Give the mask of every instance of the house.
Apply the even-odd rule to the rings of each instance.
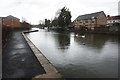
[[[112,16],[108,15],[107,18],[107,26],[113,26],[114,23],[120,23],[120,15],[116,16]]]
[[[86,29],[94,30],[95,27],[102,27],[106,25],[107,19],[107,18],[104,12],[102,11],[99,12],[88,14],[78,16],[73,22],[73,27],[74,25],[75,30],[79,30],[83,27],[88,28]]]
[[[11,27],[16,28],[20,27],[20,19],[17,18],[11,15],[10,15],[6,17],[1,17],[0,20],[0,25],[2,25],[2,27],[6,26],[7,27]]]
[[[120,29],[119,30],[120,26],[119,28],[120,22],[120,15],[116,16],[109,16],[108,14],[107,19],[107,26],[109,26],[109,31],[119,31]]]

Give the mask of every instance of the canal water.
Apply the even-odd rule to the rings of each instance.
[[[119,42],[118,41],[118,37],[116,36],[96,34],[85,34],[85,35],[70,33],[65,32],[57,33],[59,32],[50,31],[39,29],[39,31],[37,32],[27,33],[26,35],[44,55],[61,73],[64,77],[69,78],[117,78],[118,76],[118,46]]]

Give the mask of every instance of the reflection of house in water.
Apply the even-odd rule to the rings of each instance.
[[[76,42],[80,43],[78,44],[83,44],[84,42],[85,46],[90,46],[95,47],[100,49],[104,47],[104,45],[106,42],[106,41],[110,40],[114,41],[115,37],[114,39],[114,35],[113,37],[111,36],[98,34],[93,35],[95,34],[88,34],[88,36],[87,34],[85,38],[80,37],[76,37],[74,38]],[[79,34],[79,36],[80,36],[80,35]]]
[[[70,44],[70,35],[64,34],[58,34],[56,37],[58,45],[60,49],[68,49],[68,48]]]

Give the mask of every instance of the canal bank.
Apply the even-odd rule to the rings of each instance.
[[[60,73],[49,61],[41,52],[29,39],[29,37],[28,39],[26,35],[25,37],[25,33],[35,32],[37,30],[33,31],[28,31],[22,32],[22,34],[30,47],[32,50],[37,59],[44,69],[46,73],[45,74],[41,74],[37,75],[34,77],[33,76],[33,80],[37,78],[61,78],[62,80],[63,77]]]

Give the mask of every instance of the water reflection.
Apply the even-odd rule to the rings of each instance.
[[[82,34],[78,34],[77,38],[75,35],[75,38],[74,38],[76,42],[78,42],[81,46],[82,44],[88,47],[94,47],[100,49],[102,49],[107,41],[116,42],[117,42],[118,38],[117,40],[117,36],[112,36],[97,34],[96,35],[90,34],[84,34],[85,37],[84,38],[80,36],[83,36],[83,34],[81,35]]]
[[[26,34],[28,37],[49,60],[65,77],[84,78],[116,78],[118,74],[118,40],[117,36],[113,36],[96,34],[78,34],[79,35],[75,36],[77,34],[72,33],[60,33],[52,31],[49,32],[45,30],[39,30],[39,32],[32,33]],[[84,35],[86,36],[84,37],[80,37]]]
[[[58,44],[58,49],[68,49],[70,45],[70,34],[66,33],[62,34],[55,35],[55,38]]]

